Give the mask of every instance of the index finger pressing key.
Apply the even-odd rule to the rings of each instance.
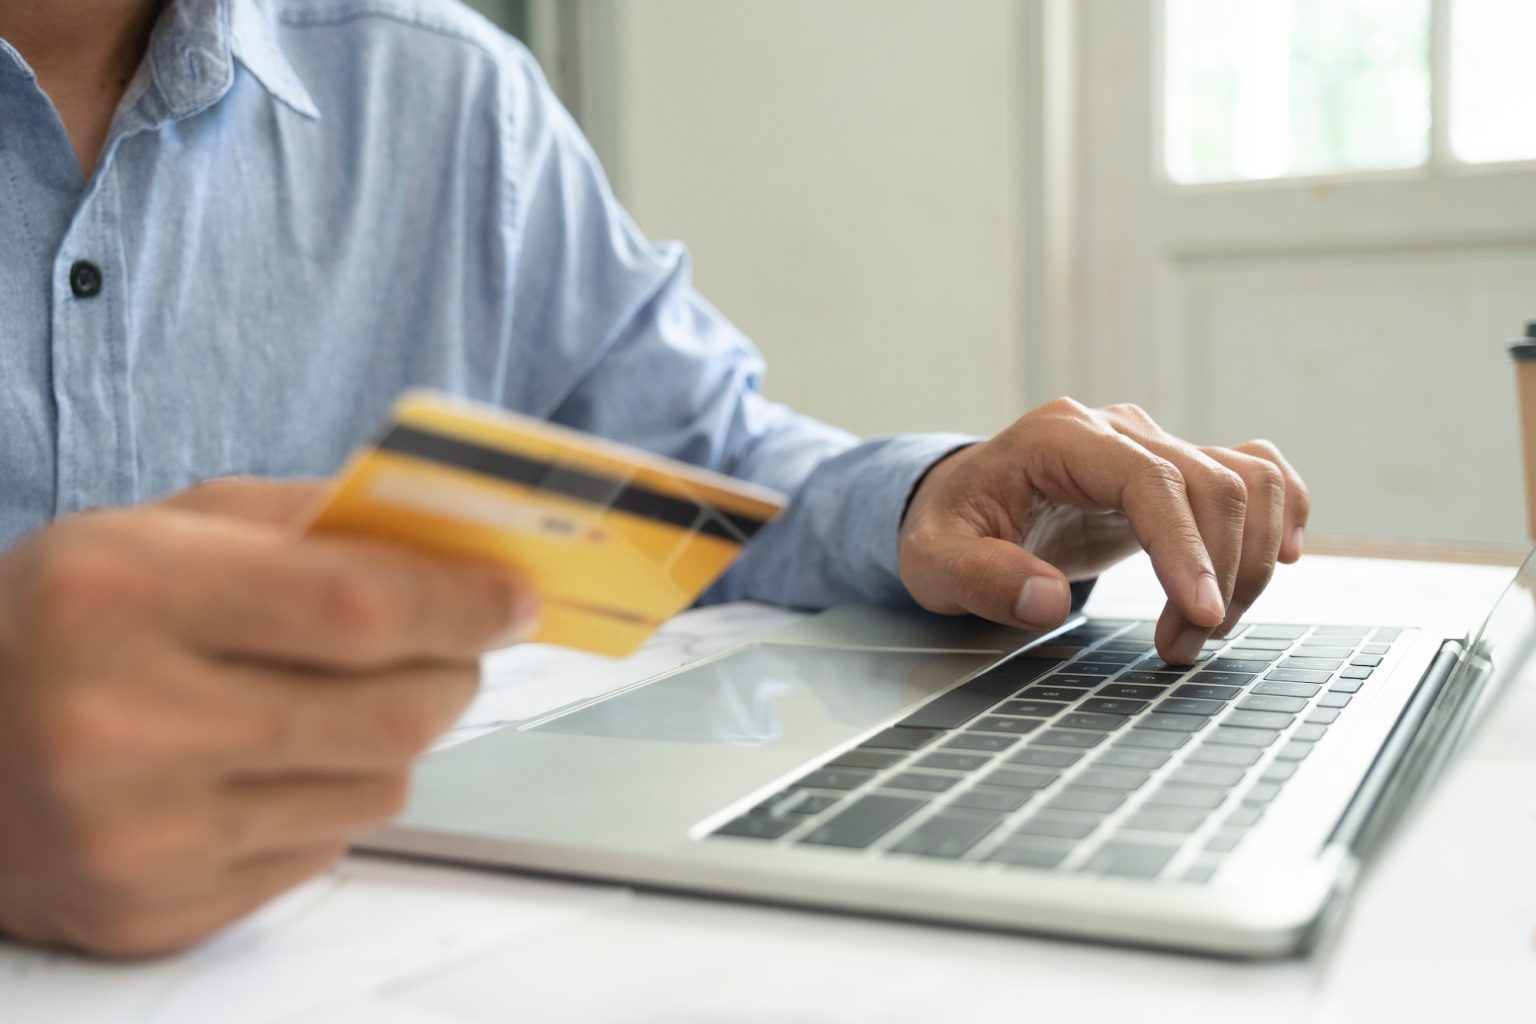
[[[1173,464],[1119,433],[1096,435],[1090,449],[1074,456],[1070,463],[1073,480],[1086,496],[1104,507],[1123,512],[1139,543],[1147,552],[1161,584],[1172,605],[1188,622],[1205,627],[1220,625],[1226,612],[1220,585],[1194,516],[1182,477]]]

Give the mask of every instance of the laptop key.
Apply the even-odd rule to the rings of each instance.
[[[1123,664],[1113,663],[1082,662],[1084,663],[1073,663],[1070,667],[1072,674],[1085,677],[1095,677],[1100,680],[1106,677],[1116,674],[1124,668]]]
[[[1101,687],[1095,694],[1095,698],[1114,698],[1127,699],[1141,703],[1142,707],[1135,709],[1138,711],[1145,707],[1145,703],[1147,699],[1160,697],[1164,691],[1163,687],[1150,685],[1129,685],[1121,683],[1113,683]]]
[[[1055,843],[1048,845],[1029,843],[1017,843],[1009,842],[996,847],[986,858],[987,862],[998,863],[1013,867],[1038,868],[1052,868],[1061,862],[1072,848],[1071,843]]]
[[[1202,764],[1183,764],[1168,777],[1169,782],[1182,785],[1194,785],[1227,788],[1234,786],[1244,777],[1246,771],[1245,767]]]
[[[977,786],[959,794],[950,801],[949,807],[998,812],[1010,812],[1024,805],[1033,795],[1032,791],[1021,789],[990,788],[985,786]]]
[[[1244,805],[1229,813],[1224,820],[1223,825],[1229,827],[1248,827],[1256,823],[1263,815],[1264,807],[1259,805]]]
[[[1097,696],[1084,702],[1075,710],[1117,717],[1122,725],[1125,716],[1136,714],[1144,710],[1148,705],[1148,701],[1129,699],[1109,699]]]
[[[1246,727],[1276,730],[1289,726],[1294,719],[1293,715],[1267,711],[1256,711],[1234,710],[1221,719],[1223,727]]]
[[[1035,815],[1023,823],[1015,833],[1019,835],[1043,836],[1072,839],[1079,839],[1087,836],[1098,827],[1101,819],[1086,815],[1042,814]]]
[[[942,858],[956,858],[961,856],[983,837],[994,829],[1001,819],[996,816],[986,816],[948,811],[942,811],[920,824],[891,848],[895,852]]]
[[[1272,661],[1279,656],[1280,652],[1263,649],[1232,646],[1222,652],[1222,656],[1226,658],[1250,661]]]
[[[1090,732],[1072,731],[1056,728],[1052,728],[1039,733],[1038,741],[1045,744],[1067,747],[1075,747],[1085,749],[1098,745],[1104,738],[1103,734]]]
[[[1372,668],[1379,667],[1383,660],[1383,657],[1378,655],[1359,655],[1351,659],[1351,666]]]
[[[796,787],[823,789],[848,790],[856,788],[874,777],[875,772],[868,770],[849,768],[828,768],[812,771],[795,782]]]
[[[1322,696],[1316,704],[1321,708],[1341,708],[1347,706],[1352,698],[1352,694],[1348,692],[1331,691]]]
[[[1205,664],[1204,668],[1210,671],[1223,672],[1230,672],[1254,675],[1261,673],[1270,668],[1269,661],[1256,661],[1227,658],[1214,658]]]
[[[1103,714],[1087,712],[1073,712],[1063,716],[1053,724],[1064,728],[1077,729],[1099,732],[1110,732],[1125,724],[1128,719],[1125,715]]]
[[[1205,726],[1208,719],[1202,716],[1153,712],[1145,715],[1136,721],[1136,728],[1142,729],[1189,733],[1198,731]]]
[[[916,762],[915,767],[943,770],[967,772],[972,771],[988,763],[992,759],[982,754],[964,754],[939,751],[928,755]]]
[[[1020,691],[1018,695],[1019,701],[1009,701],[1015,703],[1024,701],[1070,703],[1076,701],[1087,693],[1089,689],[1052,685],[1034,685]],[[1059,706],[1054,710],[1060,710]]]
[[[1335,680],[1328,690],[1333,693],[1352,694],[1356,692],[1361,688],[1362,684],[1361,680],[1349,679],[1348,678]]]
[[[1312,684],[1326,684],[1331,677],[1330,672],[1320,671],[1306,671],[1282,669],[1276,669],[1265,676],[1265,681],[1276,681]]]
[[[1251,695],[1238,703],[1236,707],[1243,710],[1258,711],[1268,711],[1294,714],[1304,709],[1308,702],[1305,698],[1270,695]]]
[[[981,781],[984,785],[1038,790],[1050,786],[1061,773],[1054,769],[1031,767],[1013,767],[1003,766],[985,776]]]
[[[1280,731],[1276,729],[1243,728],[1221,725],[1205,737],[1207,743],[1258,748],[1267,747],[1279,737]]]
[[[1380,643],[1372,643],[1364,645],[1361,649],[1361,653],[1367,655],[1386,655],[1390,650],[1390,644]]]
[[[1097,763],[1082,771],[1073,778],[1073,784],[1100,788],[1130,791],[1139,787],[1150,775],[1150,771],[1109,767],[1098,767]]]
[[[1010,717],[992,715],[979,718],[969,726],[969,730],[1006,734],[1018,736],[1030,733],[1043,724],[1043,720],[1034,718]]]
[[[1278,761],[1300,761],[1309,755],[1313,747],[1313,743],[1297,740],[1293,740],[1280,748],[1275,755]]]
[[[1188,734],[1135,727],[1120,737],[1116,746],[1127,746],[1167,750],[1175,750],[1185,745],[1189,738]]]
[[[1069,766],[1082,757],[1082,752],[1077,749],[1066,749],[1045,747],[1031,744],[1011,755],[1006,759],[1009,764],[1062,768]]]
[[[1172,693],[1172,698],[1189,698],[1222,701],[1228,701],[1242,691],[1238,686],[1195,683],[1178,686]]]
[[[1256,804],[1267,804],[1277,796],[1281,788],[1280,783],[1272,781],[1260,781],[1252,786],[1243,795],[1242,799],[1245,804],[1251,803]]]
[[[1371,635],[1372,640],[1390,644],[1392,642],[1398,639],[1401,633],[1401,628],[1378,628]]]
[[[1225,708],[1225,703],[1217,700],[1179,697],[1170,697],[1158,703],[1155,710],[1158,713],[1167,713],[1209,716],[1219,712]]]
[[[775,839],[792,829],[799,821],[794,818],[752,814],[748,814],[737,818],[721,826],[714,831],[712,835],[750,838]]]
[[[1232,829],[1222,829],[1214,834],[1205,842],[1204,849],[1209,852],[1218,853],[1229,852],[1235,848],[1245,835],[1243,831]]]
[[[1326,646],[1303,643],[1295,652],[1300,656],[1312,658],[1323,658],[1341,660],[1347,660],[1355,654],[1353,648],[1346,647]]]
[[[800,843],[855,848],[866,847],[925,805],[926,799],[879,793],[868,795],[860,798],[800,839]]]
[[[1321,739],[1326,733],[1326,725],[1319,723],[1304,723],[1296,728],[1291,735],[1293,740],[1313,742]]]
[[[1290,656],[1281,661],[1279,665],[1280,669],[1330,672],[1342,667],[1343,659],[1327,659]]]
[[[1090,689],[1103,682],[1103,676],[1081,675],[1068,672],[1060,672],[1046,678],[1041,685]]]
[[[1261,781],[1268,782],[1283,782],[1291,778],[1299,767],[1299,762],[1291,761],[1277,760],[1268,765],[1260,776]]]
[[[1219,866],[1219,862],[1213,861],[1201,861],[1188,865],[1181,877],[1182,881],[1193,884],[1203,884],[1209,881],[1215,874]]]
[[[911,728],[903,726],[895,726],[885,730],[865,741],[861,746],[868,748],[915,750],[927,745],[943,734],[943,730],[930,728]]]
[[[948,791],[961,779],[957,776],[933,774],[909,771],[900,773],[883,781],[880,786],[901,789],[907,789],[931,793],[940,793]]]
[[[1085,871],[1126,877],[1150,879],[1156,877],[1176,852],[1178,847],[1123,841],[1107,842],[1091,855],[1083,866]]]
[[[994,753],[1004,751],[1014,746],[1017,742],[1016,737],[981,733],[965,732],[954,736],[941,745],[941,749],[982,751]]]
[[[1331,708],[1318,708],[1311,713],[1305,721],[1310,724],[1332,724],[1337,718],[1340,710]]]
[[[1339,675],[1342,679],[1355,680],[1364,680],[1369,678],[1372,673],[1373,669],[1356,666],[1349,666],[1341,670]]]
[[[1309,698],[1316,695],[1322,685],[1293,682],[1284,682],[1267,680],[1252,686],[1250,693],[1260,695],[1303,698]]]
[[[1146,798],[1148,806],[1170,806],[1210,811],[1226,800],[1227,794],[1225,790],[1214,788],[1166,784]]]
[[[1233,672],[1227,671],[1200,671],[1191,676],[1189,682],[1197,684],[1211,684],[1227,686],[1241,686],[1247,684],[1256,677],[1256,673]]]
[[[898,725],[909,728],[946,729],[958,727],[1012,695],[1025,680],[1014,674],[999,674],[985,673],[935,698],[903,719]],[[1030,663],[1038,668],[1037,676],[1048,670],[1048,664]]]
[[[1130,815],[1123,823],[1122,827],[1133,830],[1187,834],[1194,832],[1203,823],[1207,816],[1207,812],[1201,809],[1145,806]]]
[[[1047,809],[1105,813],[1111,812],[1120,806],[1126,798],[1125,793],[1115,790],[1106,790],[1070,785],[1064,788],[1045,805]]]
[[[1065,707],[1064,703],[1038,700],[1021,700],[1016,699],[1004,701],[991,710],[994,715],[1008,715],[1034,717],[1050,717],[1062,711]]]
[[[1186,763],[1193,763],[1240,767],[1248,767],[1255,763],[1262,754],[1262,750],[1249,747],[1231,746],[1203,743],[1187,755]]]
[[[1117,678],[1117,683],[1154,684],[1165,687],[1177,682],[1183,678],[1184,672],[1131,671],[1120,674]]]
[[[1281,639],[1269,639],[1258,637],[1250,633],[1241,640],[1242,646],[1246,648],[1255,648],[1267,651],[1286,651],[1291,645],[1292,641]]]
[[[848,767],[866,769],[883,769],[889,767],[902,760],[906,754],[880,750],[852,749],[839,754],[827,763],[827,767]]]
[[[1118,744],[1113,748],[1103,751],[1095,759],[1093,763],[1094,767],[1122,767],[1152,769],[1159,767],[1168,760],[1170,754],[1158,750],[1123,746]]]
[[[1250,627],[1246,634],[1247,637],[1255,638],[1297,640],[1307,632],[1307,627],[1299,627],[1264,625],[1256,625]]]

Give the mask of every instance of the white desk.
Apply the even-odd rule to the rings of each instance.
[[[6,1010],[85,1010],[94,994],[125,990],[146,972],[159,971],[157,997],[116,1018],[143,1021],[199,1018],[188,1007],[209,1006],[227,991],[240,1019],[260,1019],[261,991],[272,1005],[306,1006],[287,1021],[435,1024],[469,1021],[986,1021],[1015,1020],[1536,1021],[1536,680],[1526,680],[1500,707],[1497,720],[1372,870],[1333,948],[1304,962],[1248,964],[655,895],[465,871],[388,866],[353,857],[349,865],[379,896],[332,913],[333,946],[312,934],[302,964],[282,959],[277,935],[251,939],[145,967],[102,968],[0,949],[0,1020],[26,1019]],[[1511,573],[1509,569],[1317,557],[1282,571],[1253,615],[1275,619],[1422,624],[1459,635],[1489,606]],[[790,612],[739,605],[689,615],[627,666],[534,654],[492,662],[492,687],[475,714],[482,718],[514,717],[690,659],[784,623]],[[1160,605],[1152,576],[1140,560],[1116,570],[1104,579],[1090,609],[1104,615],[1148,615]],[[199,1000],[169,998],[197,982]],[[366,949],[371,970],[357,970]]]

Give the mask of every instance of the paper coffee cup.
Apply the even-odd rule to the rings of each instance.
[[[1532,539],[1536,541],[1536,321],[1527,322],[1525,337],[1510,342],[1508,347],[1516,366],[1517,386],[1528,513],[1528,526]]]

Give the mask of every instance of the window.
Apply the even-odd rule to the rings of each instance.
[[[1529,44],[1536,36],[1536,4],[1518,0],[1165,0],[1163,66],[1165,163],[1170,179],[1185,184],[1408,169],[1435,163],[1482,163],[1536,158],[1536,117],[1522,98],[1530,92]],[[1433,119],[1438,108],[1447,122],[1438,133]],[[1436,106],[1435,90],[1444,89],[1447,101]]]

